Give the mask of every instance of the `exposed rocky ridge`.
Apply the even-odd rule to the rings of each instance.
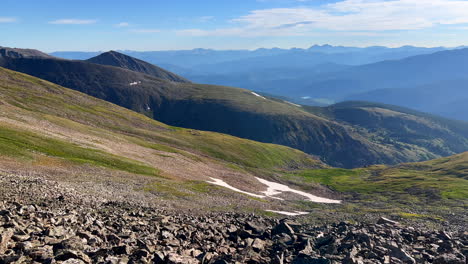
[[[338,224],[323,226],[311,226],[290,220],[281,220],[249,214],[227,213],[207,213],[172,210],[139,205],[133,201],[107,200],[99,197],[87,196],[56,183],[33,177],[15,177],[11,175],[0,177],[2,184],[0,197],[0,263],[297,263],[466,263],[468,234],[464,228],[453,232],[428,230],[404,226],[385,218],[371,224],[352,224],[343,222]]]
[[[1,47],[0,45],[0,58],[4,57],[17,58],[56,58],[52,56],[37,50],[31,49],[23,49],[15,48]]]

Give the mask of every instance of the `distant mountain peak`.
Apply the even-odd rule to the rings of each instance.
[[[173,73],[161,68],[157,66],[124,54],[113,50],[111,50],[89,59],[86,61],[93,63],[98,64],[118,67],[141,73],[147,74],[158,78],[172,81],[177,82],[182,82],[186,83],[190,81]]]
[[[106,53],[118,55],[128,56],[124,54],[114,50],[111,50],[107,52],[103,52],[102,54]]]

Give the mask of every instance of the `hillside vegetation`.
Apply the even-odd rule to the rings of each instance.
[[[394,123],[413,124],[411,129],[401,130],[394,134],[395,129],[383,126],[376,130],[367,128],[365,124],[349,121],[321,114],[328,109],[319,109],[315,112],[280,100],[260,97],[248,90],[228,87],[175,82],[158,78],[126,69],[80,61],[49,59],[25,59],[3,58],[0,62],[4,67],[29,74],[125,107],[167,124],[180,127],[219,132],[262,142],[278,144],[292,147],[316,156],[329,165],[349,168],[366,166],[374,164],[396,164],[402,162],[420,161],[455,154],[468,150],[467,134],[459,131],[453,127],[468,127],[467,123],[455,122],[449,125],[440,124],[438,120],[412,114],[391,114]],[[364,118],[367,114],[354,107],[357,119]],[[428,139],[426,134],[427,128],[435,131],[435,137]],[[389,112],[384,106],[379,106],[379,113]]]
[[[373,166],[365,168],[353,169],[328,168],[309,170],[299,170],[288,174],[285,178],[296,182],[321,184],[327,186],[332,190],[341,193],[347,202],[346,208],[341,208],[340,211],[352,214],[365,215],[375,213],[385,214],[407,219],[437,221],[449,220],[462,225],[468,220],[466,214],[463,213],[468,205],[468,152],[452,156],[418,163],[408,163],[395,166]]]
[[[104,129],[110,133],[114,132],[119,133],[127,137],[136,136],[130,140],[156,148],[157,144],[153,145],[149,142],[143,143],[137,140],[139,138],[156,143],[165,144],[160,149],[172,152],[177,152],[176,148],[200,151],[206,155],[216,153],[221,145],[233,147],[231,148],[222,148],[228,162],[238,162],[242,164],[248,164],[252,167],[262,167],[269,168],[278,167],[319,165],[319,162],[296,150],[277,145],[265,144],[221,134],[171,127],[148,118],[144,116],[117,106],[53,84],[48,82],[1,68],[0,69],[2,113],[3,118],[20,118],[22,114],[42,117],[49,122],[53,122],[58,126],[70,126],[69,129],[75,129],[80,132],[86,132],[85,127],[89,127],[89,133],[96,134]],[[34,138],[33,134],[26,133],[24,138],[20,135],[15,135],[25,140]],[[42,143],[48,144],[47,142],[35,142],[34,144]],[[170,146],[172,142],[175,148],[173,150]],[[12,128],[18,125],[13,122]],[[3,133],[9,134],[6,128]],[[20,147],[18,151],[25,151]]]
[[[338,215],[349,218],[349,210],[366,208],[376,214],[389,210],[395,214],[421,212],[422,205],[430,199],[435,203],[424,210],[440,217],[449,215],[445,208],[450,204],[452,212],[458,212],[467,198],[466,188],[467,180],[466,154],[420,163],[399,165],[395,167],[376,166],[351,170],[331,168],[302,152],[283,146],[261,143],[212,132],[207,132],[169,126],[142,115],[72,90],[20,73],[0,68],[0,175],[8,177],[38,176],[74,185],[77,190],[95,195],[107,190],[103,195],[115,195],[144,203],[168,203],[175,208],[212,208],[209,210],[236,210],[262,212],[269,209],[310,211],[313,221],[327,220]],[[257,193],[265,188],[254,177],[268,178],[322,196],[344,199],[343,205],[321,205],[294,199],[285,201],[259,199],[205,183],[213,178],[221,179],[243,190]]]
[[[468,152],[460,154],[440,159],[417,163],[408,163],[390,167],[386,166],[374,166],[352,170],[329,168],[303,171],[297,174],[303,177],[308,181],[314,181],[329,186],[333,189],[340,192],[354,192],[366,194],[390,194],[395,197],[412,194],[419,191],[428,201],[432,199],[468,199]]]

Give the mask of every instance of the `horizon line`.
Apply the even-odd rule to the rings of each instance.
[[[424,48],[430,49],[433,48],[437,48],[454,49],[467,47],[465,45],[451,46],[418,46],[409,44],[398,46],[368,45],[370,46],[347,46],[341,45],[319,44],[315,44],[305,48],[293,47],[287,48],[275,47],[267,48],[263,47],[248,49],[241,49],[203,48],[202,47],[189,49],[156,49],[152,50],[150,49],[146,50],[128,49],[112,49],[114,48],[103,50],[62,50],[46,51],[46,53],[65,52],[97,52],[120,51],[148,52],[155,52],[178,51],[190,51],[199,50],[222,51],[247,51],[270,50],[278,49],[281,50],[295,50],[293,49],[302,50],[306,50],[311,48],[315,46],[323,47],[324,46],[338,47],[347,48],[363,48],[361,49],[377,47],[392,49],[396,49],[405,47]],[[34,48],[29,48],[19,48],[20,49],[35,49]]]

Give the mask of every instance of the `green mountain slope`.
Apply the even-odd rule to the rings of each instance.
[[[463,225],[468,220],[465,211],[468,204],[468,151],[454,156],[416,163],[407,163],[394,166],[374,166],[350,170],[345,169],[331,168],[308,170],[299,170],[288,174],[285,178],[291,181],[303,184],[319,184],[327,186],[332,190],[342,194],[343,199],[347,201],[347,205],[341,210],[355,216],[360,215],[364,217],[372,214],[391,215],[405,219],[421,221],[447,221]]]
[[[436,154],[446,156],[466,151],[468,144],[468,122],[456,121],[416,111],[402,107],[376,103],[355,101],[349,101],[322,108],[307,108],[312,112],[338,122],[349,125],[359,130],[359,133],[383,145],[390,144],[403,150],[409,146],[418,147],[427,154],[429,160],[437,157],[431,154]]]
[[[81,149],[80,147],[93,145],[92,141],[74,145],[60,139],[62,133],[64,138],[73,141],[67,134],[80,133],[106,138],[106,135],[119,137],[134,144],[165,152],[174,153],[188,151],[195,152],[188,156],[201,154],[207,157],[254,168],[284,168],[300,166],[320,166],[319,162],[299,151],[279,145],[265,144],[216,133],[196,131],[168,126],[136,113],[114,105],[30,76],[0,68],[0,102],[2,122],[2,153],[7,155],[30,157],[35,152],[79,161],[92,160],[94,156],[106,156],[104,152],[98,151],[94,154],[95,145],[91,149]],[[50,123],[51,131],[41,131],[34,122],[42,120],[46,123]],[[89,152],[90,157],[82,156],[78,153]],[[44,135],[50,133],[53,137],[49,139]],[[30,124],[23,119],[27,117],[31,120]],[[6,135],[11,135],[11,140],[6,140]],[[77,154],[74,153],[73,147],[77,147]],[[103,161],[104,165],[112,161]],[[225,146],[221,151],[220,146]]]
[[[357,124],[349,124],[341,120],[310,111],[283,101],[258,96],[248,90],[229,87],[172,82],[130,70],[80,61],[48,59],[26,59],[4,58],[0,60],[0,66],[29,74],[119,105],[144,114],[152,118],[171,125],[202,130],[214,131],[263,142],[279,144],[289,146],[317,156],[330,165],[350,168],[366,166],[374,164],[393,164],[404,162],[420,161],[453,154],[468,150],[467,135],[452,130],[452,126],[446,128],[452,132],[442,134],[434,141],[440,141],[440,148],[433,148],[427,145],[425,141],[417,140],[409,141],[403,138],[424,135],[424,126],[419,127],[417,133],[405,133],[386,141],[381,139],[382,135]],[[444,144],[450,140],[450,147]],[[467,126],[463,122],[456,125]],[[324,109],[317,112],[327,111]]]
[[[217,133],[172,127],[118,106],[28,75],[0,68],[0,175],[21,175],[38,176],[73,185],[78,190],[105,192],[108,185],[121,191],[112,194],[139,200],[143,203],[162,203],[180,208],[211,208],[215,210],[252,210],[258,213],[268,209],[313,211],[311,220],[349,214],[349,210],[392,210],[408,213],[428,201],[434,202],[427,210],[435,210],[435,216],[445,215],[444,206],[455,204],[450,212],[458,212],[457,204],[466,200],[466,154],[422,163],[406,164],[393,167],[377,166],[351,170],[331,168],[300,151],[283,146],[261,143]],[[284,201],[274,199],[266,200],[248,196],[206,183],[212,178],[222,179],[242,190],[256,193],[265,188],[254,177],[260,177],[280,182],[322,196],[346,199],[343,205],[322,205],[293,199]],[[385,197],[393,199],[385,202]]]

